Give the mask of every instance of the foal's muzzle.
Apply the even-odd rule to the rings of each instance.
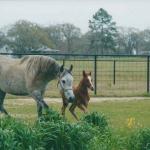
[[[94,91],[94,87],[92,86],[90,87],[91,91]]]

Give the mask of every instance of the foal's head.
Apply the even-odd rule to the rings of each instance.
[[[94,87],[92,81],[92,79],[91,72],[87,73],[84,71],[83,72],[83,83],[85,86],[93,91],[94,91]]]

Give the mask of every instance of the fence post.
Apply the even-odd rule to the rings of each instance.
[[[114,60],[113,65],[113,83],[115,86],[116,80],[116,60]]]
[[[149,66],[150,56],[147,56],[147,93],[149,93]]]
[[[94,87],[95,85],[94,90],[95,88],[94,92],[95,96],[97,93],[97,56],[95,54],[94,59]]]

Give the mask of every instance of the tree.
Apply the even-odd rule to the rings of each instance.
[[[45,29],[46,33],[47,32],[49,38],[53,43],[53,47],[56,49],[60,50],[64,50],[65,49],[64,42],[64,36],[61,30],[61,25],[57,24],[59,25],[52,25],[46,28]]]
[[[0,48],[4,46],[5,44],[5,40],[6,38],[3,32],[0,31]]]
[[[146,29],[142,31],[139,33],[140,42],[139,43],[140,48],[138,49],[140,49],[142,53],[146,54],[150,54],[150,29]]]
[[[66,23],[67,24],[62,24],[61,26],[61,30],[63,34],[64,38],[65,42],[66,40],[66,44],[67,46],[66,47],[68,52],[72,50],[74,42],[74,40],[78,39],[81,35],[81,33],[80,28],[77,27],[72,24]]]
[[[122,52],[126,54],[132,54],[133,52],[133,50],[139,51],[140,49],[140,44],[142,40],[141,38],[140,40],[139,34],[139,30],[135,28],[128,28],[120,27],[118,28],[117,43],[117,47],[118,51]]]
[[[44,47],[48,47],[50,48],[52,47],[52,43],[48,37],[48,35],[41,27],[36,24],[26,21],[22,20],[24,21],[19,21],[15,23],[13,27],[8,31],[8,37],[9,41],[8,44],[13,51],[14,52],[19,53],[24,53],[28,52],[32,50],[35,50],[44,46]]]
[[[102,8],[101,8],[94,14],[92,19],[90,20],[89,21],[89,27],[92,33],[91,38],[91,48],[97,52],[98,53],[104,54],[104,50],[114,50],[116,45],[115,40],[115,39],[117,32],[116,28],[116,24],[113,20],[112,22],[112,16],[107,13],[107,11]]]

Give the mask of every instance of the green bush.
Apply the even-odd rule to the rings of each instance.
[[[15,150],[17,147],[18,145],[16,140],[15,142],[15,137],[14,139],[15,135],[14,132],[12,130],[4,129],[4,131],[1,127],[0,129],[0,149],[3,150]]]
[[[85,121],[90,124],[94,126],[99,127],[100,130],[103,131],[108,127],[108,123],[106,118],[104,114],[95,112],[93,112],[91,113],[86,115],[81,119],[84,121]]]
[[[71,124],[63,121],[61,122],[41,122],[38,127],[41,139],[42,145],[45,149],[64,150],[75,150],[77,149],[84,150],[88,149],[89,143],[86,142],[89,141],[93,138],[94,134],[94,130],[89,124],[81,123],[75,124]],[[85,144],[86,143],[88,144]]]
[[[5,146],[7,142],[10,146],[10,147],[14,145],[15,149],[16,150],[25,150],[38,149],[39,147],[38,143],[39,141],[36,131],[34,128],[32,128],[28,125],[22,121],[14,119],[14,118],[7,117],[5,118],[0,119],[0,130],[2,134],[0,135],[3,135],[3,133],[9,133],[4,136],[0,137],[2,138],[0,148],[3,144]],[[6,150],[10,148],[4,148],[4,150],[6,149]],[[10,144],[13,143],[15,144]],[[4,139],[5,137],[5,141]],[[11,149],[13,149],[12,147]]]
[[[137,130],[139,131],[134,131],[134,133],[126,140],[128,141],[127,144],[128,142],[127,146],[129,150],[150,150],[150,128],[144,128],[142,129]]]
[[[150,129],[142,129],[136,132],[127,138],[119,136],[117,132],[113,129],[108,126],[108,122],[104,114],[99,114],[95,112],[88,114],[82,118],[82,120],[76,123],[70,123],[63,119],[58,113],[51,109],[46,115],[44,115],[33,125],[28,124],[21,120],[8,117],[0,119],[0,150],[78,150],[76,149],[83,150],[122,150],[126,149],[131,150],[141,150],[150,149]]]
[[[50,109],[46,110],[46,113],[39,118],[38,122],[44,122],[42,121],[46,122],[48,121],[51,122],[57,122],[61,121],[59,122],[64,121],[64,119],[56,110],[55,112],[52,108],[48,108]]]

